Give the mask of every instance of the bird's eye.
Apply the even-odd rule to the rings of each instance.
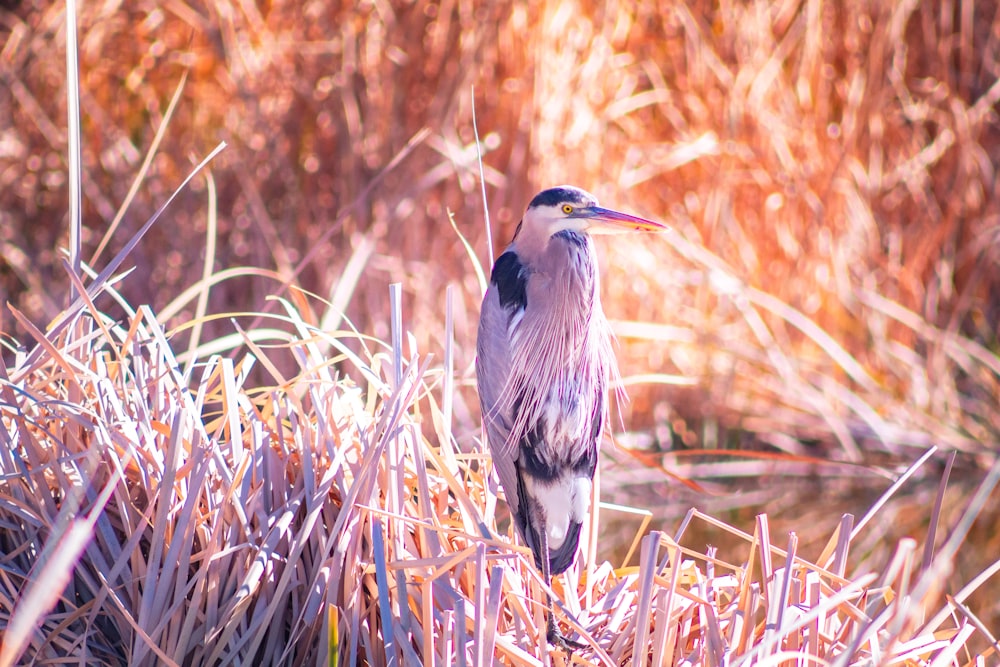
[[[563,213],[568,215],[572,213],[574,209],[572,205],[567,204],[563,204],[562,209]]]

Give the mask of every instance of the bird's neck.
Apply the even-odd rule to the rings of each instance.
[[[551,236],[539,264],[539,269],[550,273],[553,280],[560,282],[571,292],[576,291],[582,294],[591,294],[596,290],[598,278],[598,266],[593,241],[586,234],[569,230],[563,230]]]
[[[583,344],[591,319],[602,316],[598,291],[598,268],[593,243],[586,234],[565,230],[552,236],[544,250],[530,266],[536,278],[530,285],[528,303],[542,303],[551,305],[536,312],[536,316],[548,320],[551,333],[558,331],[577,346]]]

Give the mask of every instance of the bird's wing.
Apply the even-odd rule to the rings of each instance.
[[[482,417],[493,462],[511,510],[516,515],[519,508],[517,473],[515,465],[518,451],[509,443],[513,421],[510,412],[510,401],[505,399],[511,366],[511,355],[509,333],[514,310],[501,305],[496,285],[491,285],[483,300],[478,332],[476,370]]]

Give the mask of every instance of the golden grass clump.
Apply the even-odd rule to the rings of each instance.
[[[121,323],[80,300],[46,333],[35,330],[37,350],[3,366],[3,476],[0,480],[0,623],[5,629],[0,664],[75,659],[102,665],[337,664],[541,665],[546,654],[540,577],[525,548],[512,545],[509,525],[501,517],[487,457],[458,450],[443,405],[453,388],[452,373],[415,352],[413,337],[395,329],[392,344],[362,338],[363,356],[343,345],[350,332],[324,332],[290,301],[280,304],[296,336],[247,342],[249,351],[235,360],[216,356],[188,365],[179,361],[153,311],[142,306]],[[573,658],[589,664],[776,664],[794,660],[823,664],[952,664],[950,656],[966,655],[960,664],[982,664],[965,648],[973,634],[996,641],[962,604],[976,583],[941,606],[942,581],[979,505],[972,505],[941,550],[925,547],[921,563],[915,539],[902,540],[886,570],[844,578],[852,541],[872,516],[854,526],[848,514],[815,563],[802,558],[793,533],[784,551],[772,543],[766,514],[758,517],[753,536],[692,509],[673,539],[660,532],[636,536],[638,564],[616,567],[596,556],[600,523],[614,507],[594,512],[583,539],[582,561],[554,585],[570,628],[589,644]],[[750,546],[750,561],[734,565],[714,549],[702,554],[679,543],[695,520],[737,536]],[[271,389],[252,389],[245,381],[255,363],[274,370],[267,350],[287,349],[301,366]],[[360,386],[335,369],[351,363],[365,380]],[[999,468],[980,489],[987,498]],[[547,657],[564,665],[562,652]]]

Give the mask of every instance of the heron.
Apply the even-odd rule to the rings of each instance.
[[[655,232],[669,229],[663,224],[598,206],[595,196],[575,186],[560,186],[540,191],[530,202],[508,247],[495,261],[482,305],[477,338],[477,383],[487,443],[517,531],[530,550],[548,588],[552,577],[566,571],[575,560],[582,525],[588,515],[600,440],[608,418],[608,384],[617,373],[610,327],[601,307],[597,258],[591,235],[633,231]],[[585,646],[563,636],[555,623],[551,598],[546,591],[547,641],[568,650]]]

